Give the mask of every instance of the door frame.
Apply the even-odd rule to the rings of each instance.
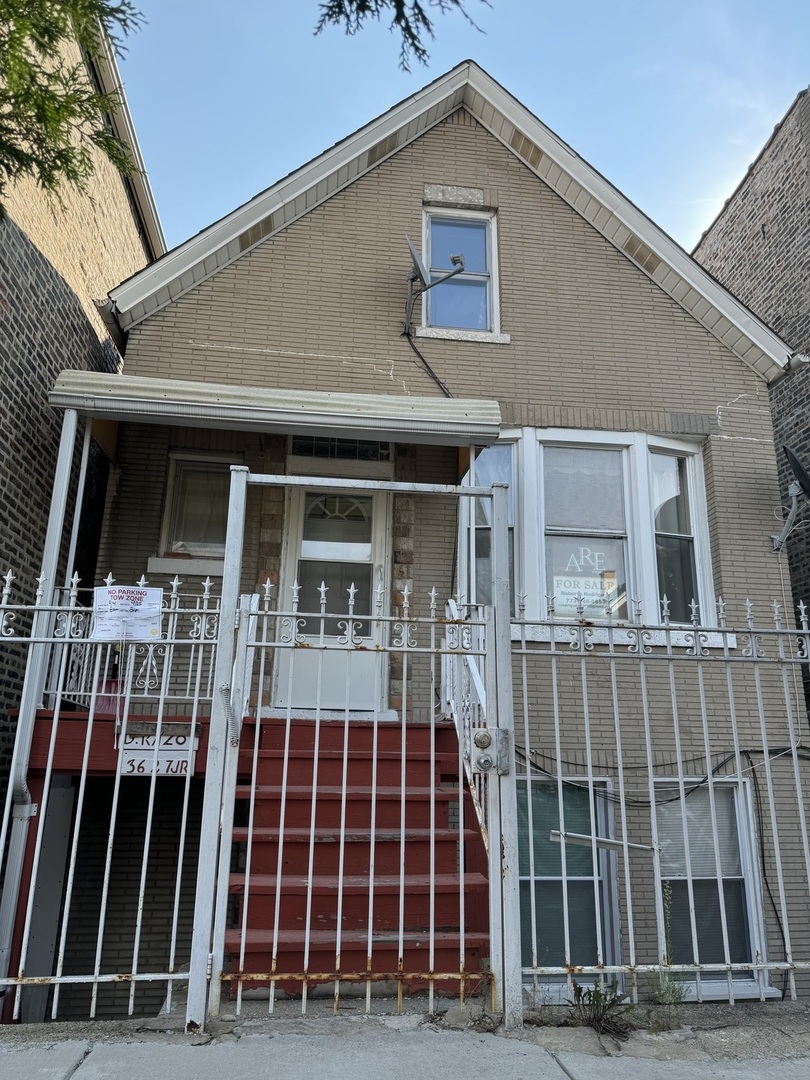
[[[388,614],[392,589],[391,575],[393,494],[389,491],[356,487],[351,478],[340,477],[341,485],[328,487],[331,494],[366,495],[372,497],[372,584],[370,620],[372,630],[371,639],[379,643],[384,624],[374,619],[375,600],[378,574],[383,585],[382,600],[382,615]],[[307,493],[323,491],[323,477],[311,477],[296,473],[296,485],[286,487],[285,493],[283,541],[279,585],[279,610],[290,611],[291,587],[296,579],[302,539],[306,499]],[[385,653],[373,654],[383,660],[379,683],[379,698],[374,704],[374,711],[382,712],[387,709],[389,685],[389,667],[384,661]],[[282,675],[282,662],[277,662],[274,666],[272,700],[274,708],[314,709],[315,706],[293,706],[279,701],[279,681]],[[313,482],[310,487],[307,483],[311,478]],[[282,633],[279,625],[277,633]]]

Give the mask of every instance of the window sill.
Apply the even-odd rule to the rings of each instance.
[[[186,557],[165,557],[153,556],[148,559],[147,566],[147,572],[153,574],[165,574],[173,576],[205,575],[215,577],[221,577],[223,573],[224,559]]]
[[[449,340],[495,344],[511,344],[511,338],[510,334],[451,328],[429,327],[417,327],[415,336],[420,337]]]
[[[639,634],[643,635],[640,643],[642,648],[653,647],[694,648],[694,633],[698,634],[701,648],[721,650],[726,646],[730,651],[737,648],[736,634],[708,630],[674,627],[669,630],[617,625],[611,626],[560,622],[554,624],[554,641],[568,645],[577,638],[580,631],[587,635],[587,642],[594,645],[635,646],[639,644]],[[543,623],[513,621],[511,625],[511,641],[551,642],[551,624]]]
[[[701,979],[701,1001],[729,1001],[729,996],[728,982],[724,980],[713,980]],[[752,979],[732,980],[734,1000],[760,1000],[760,990],[758,982]],[[686,983],[684,987],[684,1003],[690,1003],[698,1001],[695,983]],[[765,999],[782,999],[782,993],[775,987],[766,985],[763,990]]]

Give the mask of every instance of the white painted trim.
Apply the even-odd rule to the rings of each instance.
[[[223,577],[224,559],[208,559],[190,556],[177,555],[172,557],[156,556],[149,557],[147,561],[147,573],[175,576],[186,579],[192,576],[196,577],[200,576]]]
[[[392,155],[462,105],[513,154],[512,133],[517,132],[535,145],[552,165],[551,172],[525,164],[578,213],[583,192],[607,212],[585,219],[619,249],[626,238],[607,228],[611,223],[639,238],[662,261],[663,271],[654,270],[651,279],[722,342],[724,335],[707,316],[714,310],[744,339],[727,345],[766,382],[782,373],[791,357],[791,348],[716,281],[655,224],[482,69],[467,60],[432,83],[159,260],[109,292],[117,311],[126,317],[123,322],[134,323],[198,283],[190,271],[234,243],[241,234],[277,210],[322,186],[343,169],[347,178],[328,194],[342,189],[378,163],[366,164],[353,175],[349,166],[390,135],[401,133]],[[680,282],[696,292],[711,309],[700,316],[677,294]],[[242,255],[237,250],[201,277],[207,277]],[[302,213],[307,213],[324,198],[307,197]],[[147,302],[163,289],[167,299],[147,309]],[[745,357],[752,346],[765,356]],[[179,286],[184,274],[191,283]],[[569,186],[575,194],[565,196]]]
[[[491,344],[501,344],[506,345],[511,344],[511,335],[499,332],[477,331],[454,328],[421,326],[416,328],[415,336],[419,337],[469,342],[479,342]]]
[[[308,435],[327,433],[341,437],[445,445],[489,444],[499,438],[501,414],[497,400],[476,399],[290,390],[68,370],[61,372],[49,397],[51,406],[75,409],[85,415],[145,423],[174,423],[181,426],[199,426]]]

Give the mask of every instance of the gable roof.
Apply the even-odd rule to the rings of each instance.
[[[467,60],[173,250],[111,291],[110,296],[121,327],[128,330],[239,258],[245,252],[316,207],[429,130],[462,106],[582,217],[765,381],[769,381],[785,371],[792,350],[655,224],[474,62]]]

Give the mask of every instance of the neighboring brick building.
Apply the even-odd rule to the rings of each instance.
[[[146,176],[142,171],[125,180],[100,152],[85,196],[67,187],[62,191],[62,205],[47,196],[30,177],[8,190],[5,200],[7,216],[0,224],[0,375],[3,437],[0,444],[0,567],[15,574],[15,591],[32,599],[39,569],[61,422],[60,416],[48,405],[47,394],[57,373],[67,368],[115,372],[120,367],[121,358],[96,304],[116,282],[162,254],[166,247]],[[98,540],[89,513],[77,553],[78,572],[87,579],[92,576]],[[109,462],[99,442],[91,446],[89,503],[102,497]],[[142,163],[125,101],[110,122],[141,169]],[[91,73],[105,92],[120,87],[120,77],[111,51],[93,65]],[[0,671],[0,701],[14,707],[16,681],[14,655],[5,650]],[[4,719],[0,719],[0,773],[10,747]],[[113,450],[108,430],[105,449]]]
[[[771,384],[770,397],[776,446],[790,445],[810,469],[810,365],[801,358],[810,352],[810,92],[803,89],[695,249],[694,257],[790,344],[797,353],[788,376]],[[786,547],[795,599],[810,602],[810,534],[807,526],[799,526],[788,540]],[[793,477],[781,452],[778,461],[783,503],[788,504],[787,487]]]

